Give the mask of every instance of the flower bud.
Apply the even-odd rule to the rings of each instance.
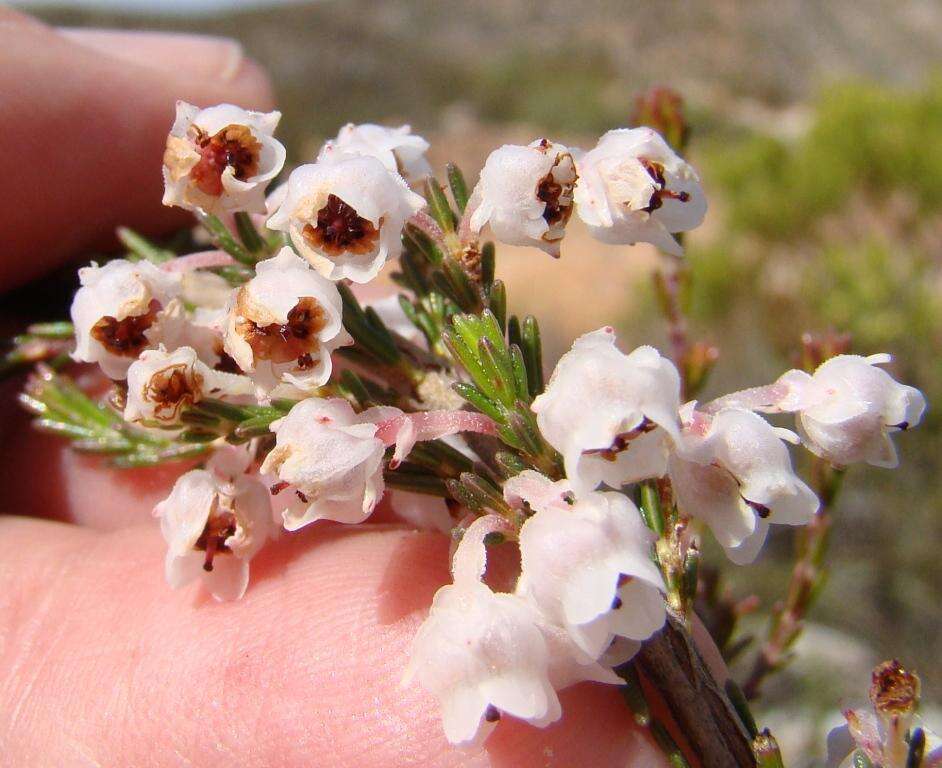
[[[248,111],[227,103],[202,109],[178,100],[176,119],[167,140],[163,164],[165,190],[163,204],[214,214],[230,211],[264,212],[265,187],[282,169],[286,156],[285,147],[272,136],[281,116],[279,112],[264,113]]]
[[[71,317],[75,328],[76,348],[73,357],[76,361],[98,363],[106,375],[113,379],[123,379],[129,366],[143,350],[154,347],[161,341],[174,313],[171,304],[180,292],[181,276],[163,271],[150,262],[144,261],[134,263],[117,258],[100,267],[95,263],[78,271],[81,285],[72,302]]]
[[[692,167],[675,154],[659,134],[648,128],[610,130],[600,140],[594,149],[576,157],[576,168],[579,178],[575,191],[577,211],[595,238],[607,243],[624,244],[648,242],[668,253],[679,256],[684,251],[671,233],[687,231],[697,227],[705,217],[706,203],[697,175]]]
[[[470,227],[476,234],[488,223],[497,240],[512,245],[534,245],[555,256],[559,256],[559,245],[572,212],[576,173],[572,155],[566,147],[541,138],[527,146],[505,145],[490,154],[481,172],[480,179],[472,195],[470,204],[474,211],[470,219]]]
[[[289,177],[281,204],[268,221],[269,228],[287,232],[299,253],[323,275],[332,280],[347,278],[358,283],[368,282],[375,277],[388,259],[397,257],[401,251],[401,233],[405,222],[425,205],[424,199],[412,192],[398,174],[389,170],[376,157],[350,155],[332,152],[327,154],[315,164],[299,166]]]

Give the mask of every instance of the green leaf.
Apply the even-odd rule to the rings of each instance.
[[[426,197],[430,214],[437,223],[444,233],[454,232],[457,221],[440,184],[433,178],[428,178],[425,185]]]
[[[257,258],[267,252],[267,244],[258,231],[249,214],[243,211],[239,211],[234,214],[235,223],[240,238],[244,246],[253,256]]]
[[[236,240],[228,229],[216,215],[199,214],[198,217],[211,236],[213,243],[220,249],[224,251],[237,261],[248,266],[255,266],[256,258],[252,255]]]
[[[156,264],[162,264],[175,258],[176,254],[172,251],[160,247],[148,239],[128,227],[119,227],[116,231],[118,239],[128,251],[128,255],[139,260],[146,260]]]
[[[496,264],[496,250],[493,242],[485,242],[481,248],[481,281],[486,290],[494,283]]]
[[[543,371],[542,348],[540,330],[536,319],[532,316],[527,316],[524,320],[522,328],[522,342],[521,346],[527,370],[530,394],[534,397],[542,393],[545,387]]]
[[[463,174],[456,164],[451,163],[446,164],[446,173],[452,195],[458,209],[459,213],[464,213],[467,205],[469,195],[467,185]]]

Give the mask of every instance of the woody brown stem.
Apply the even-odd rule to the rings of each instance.
[[[683,620],[676,613],[670,612],[664,627],[644,643],[635,660],[638,669],[662,696],[673,718],[702,768],[754,768],[757,764],[748,734],[723,688],[713,677],[685,628]]]

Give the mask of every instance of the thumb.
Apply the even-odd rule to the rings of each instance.
[[[0,208],[0,231],[4,232],[4,253],[0,265],[0,290],[25,282],[76,253],[109,244],[115,226],[122,224],[154,234],[187,222],[184,214],[162,208],[160,164],[165,137],[173,120],[175,100],[182,99],[203,105],[228,101],[250,108],[270,108],[273,99],[266,75],[230,40],[169,34],[92,31],[58,31],[8,9],[0,8],[0,129],[5,149],[0,191],[9,203]]]

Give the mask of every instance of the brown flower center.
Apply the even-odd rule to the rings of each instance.
[[[671,190],[666,187],[666,180],[664,174],[664,165],[641,157],[640,162],[657,186],[655,190],[652,194],[648,205],[641,210],[650,213],[662,207],[664,199],[675,199],[681,202],[687,202],[690,194],[684,191],[678,193]]]
[[[192,404],[199,401],[202,378],[195,370],[188,375],[186,364],[175,364],[153,374],[145,387],[144,399],[155,404],[155,414],[159,416],[174,417],[185,404]]]
[[[217,197],[223,193],[222,175],[227,167],[232,167],[235,178],[244,181],[258,173],[261,145],[246,125],[230,124],[211,137],[196,126],[192,127],[195,133],[194,139],[200,159],[190,172],[190,177],[197,188],[208,195]]]
[[[147,312],[139,315],[132,315],[118,321],[114,316],[103,316],[92,328],[90,332],[92,338],[99,342],[107,351],[118,356],[135,358],[149,343],[145,333],[154,323],[161,306],[156,300],[151,300]]]
[[[218,512],[215,508],[207,521],[202,533],[196,542],[195,549],[206,552],[203,569],[207,571],[213,571],[213,561],[217,553],[228,553],[232,550],[224,543],[228,538],[236,533],[237,522],[234,514],[228,511]]]
[[[318,332],[327,324],[327,318],[321,305],[312,297],[303,297],[289,313],[285,324],[275,323],[261,326],[250,320],[244,319],[239,322],[237,330],[250,346],[256,359],[269,360],[274,363],[283,363],[296,361],[301,369],[313,367],[316,358],[314,354],[319,348]]]
[[[371,252],[374,248],[379,234],[378,229],[368,220],[358,215],[356,210],[335,195],[329,195],[326,205],[318,211],[316,227],[308,224],[302,229],[302,236],[311,246],[336,255],[343,253],[363,254]]]

